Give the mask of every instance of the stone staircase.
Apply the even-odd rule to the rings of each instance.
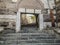
[[[10,33],[4,34],[0,34],[0,45],[60,45],[60,39],[57,39],[55,35],[49,34],[42,32],[30,33],[31,32],[27,33]]]

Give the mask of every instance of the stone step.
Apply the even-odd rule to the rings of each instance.
[[[54,35],[3,35],[1,36],[0,37],[57,37]]]
[[[57,37],[54,35],[3,35],[1,36],[0,37]]]
[[[54,40],[14,40],[16,41],[11,40],[7,41],[9,40],[5,41],[5,44],[14,44],[19,43],[17,44],[24,43],[58,43]],[[60,42],[59,41],[59,43],[60,43]]]
[[[30,43],[26,44],[27,43],[23,44],[17,44],[20,45],[60,45],[60,44],[56,43]]]
[[[24,43],[54,43],[54,40],[8,40],[10,41],[6,40],[5,43],[19,43],[17,44]]]
[[[55,43],[60,43],[60,40],[56,40]]]
[[[27,36],[22,37],[24,36],[20,37],[22,36],[18,37],[15,37],[13,36],[11,37],[0,37],[0,39],[4,39],[7,40],[5,39],[10,40],[16,40],[14,39],[20,40],[18,39],[22,40],[23,38],[23,40],[27,39],[25,40],[30,39],[57,39],[54,37],[46,37],[40,36],[42,37],[38,36],[40,37],[33,37],[29,36],[31,37]]]
[[[34,39],[39,39],[37,40],[44,39],[57,39],[55,38],[50,38],[52,37],[46,38],[41,38],[43,37],[37,38],[39,37],[35,38],[30,38],[24,37],[20,38],[16,37],[13,37],[9,38],[1,38],[4,40],[23,40]]]
[[[4,41],[0,41],[0,44],[15,44],[19,43],[17,44],[24,43],[58,43],[59,44],[60,43],[60,40],[37,40],[39,41],[35,40],[37,41],[33,40],[35,41],[29,40],[31,41],[27,40],[29,41],[25,40],[8,40]],[[58,42],[58,41],[59,41],[59,42]]]
[[[5,44],[3,43],[5,42],[0,40],[0,44]]]
[[[48,36],[50,35],[43,36],[45,35],[2,35],[4,36],[0,36],[1,37],[57,37],[53,35]]]
[[[8,34],[3,34],[0,36],[56,36],[54,35],[43,33],[10,33]]]
[[[60,45],[60,43],[23,43],[19,44],[15,43],[17,44],[1,44],[4,45]]]
[[[15,33],[15,30],[11,29],[6,29],[0,32],[3,34],[14,33]]]

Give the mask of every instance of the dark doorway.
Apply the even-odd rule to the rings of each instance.
[[[35,30],[39,28],[39,17],[38,19],[39,15],[38,14],[26,13],[21,13],[21,30],[26,30],[31,29]]]

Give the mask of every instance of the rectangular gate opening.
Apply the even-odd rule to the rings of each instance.
[[[38,14],[26,13],[21,13],[21,30],[30,30],[28,29],[32,30],[30,29],[35,30],[39,28],[39,17],[38,19],[39,15]]]

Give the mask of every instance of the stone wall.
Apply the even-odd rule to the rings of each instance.
[[[6,28],[5,25],[7,25],[7,29],[9,27],[9,28],[13,28],[13,25],[16,25],[16,15],[0,15],[0,31],[4,30],[4,28]],[[5,23],[7,23],[5,24]],[[2,25],[4,25],[2,26]],[[15,27],[16,28],[16,27]]]

